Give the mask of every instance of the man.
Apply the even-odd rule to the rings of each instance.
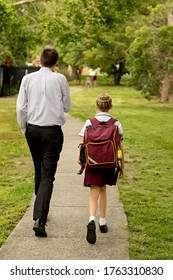
[[[36,196],[34,205],[33,218],[35,222],[33,228],[36,236],[46,237],[47,235],[45,228],[53,187],[57,165],[63,145],[63,133],[61,127],[65,122],[64,112],[68,112],[71,108],[70,93],[69,87],[65,76],[59,73],[53,72],[59,58],[57,51],[51,48],[47,48],[42,51],[40,59],[42,66],[39,71],[24,76],[21,83],[17,100],[17,120],[20,127],[26,138],[33,160],[35,172],[35,192]]]

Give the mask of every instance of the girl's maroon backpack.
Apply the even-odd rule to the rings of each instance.
[[[120,143],[120,138],[118,130],[118,128],[115,124],[116,120],[112,118],[109,121],[105,122],[101,122],[99,121],[95,118],[91,118],[90,121],[91,121],[91,125],[89,125],[86,129],[84,136],[85,149],[86,161],[86,167],[89,168],[99,168],[101,169],[114,168],[118,167],[118,147]]]

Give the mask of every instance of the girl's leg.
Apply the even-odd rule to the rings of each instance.
[[[107,199],[106,189],[106,185],[100,188],[100,217],[104,219],[105,219],[106,215]]]
[[[97,186],[92,185],[90,188],[90,192],[89,205],[89,216],[91,217],[95,217],[96,215],[97,205],[98,197],[99,199],[100,188]]]
[[[100,190],[101,189],[97,186],[92,185],[90,188],[89,209],[89,222],[87,226],[87,237],[86,235],[87,240],[90,244],[94,244],[96,241],[96,232],[95,219],[97,207],[97,203],[99,196]]]
[[[108,230],[107,224],[106,221],[106,215],[107,199],[106,186],[102,186],[104,187],[100,188],[100,220],[99,222],[100,230],[102,233],[106,233]]]

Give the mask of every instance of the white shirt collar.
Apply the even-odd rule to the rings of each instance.
[[[41,66],[40,71],[47,71],[52,72],[52,69],[48,67],[42,67]]]
[[[99,116],[106,116],[111,117],[111,115],[107,112],[97,112],[96,114],[97,118]]]

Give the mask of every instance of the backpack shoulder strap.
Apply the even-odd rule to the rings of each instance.
[[[111,118],[108,122],[107,120],[107,124],[111,124],[114,125],[117,120],[111,117]]]
[[[89,119],[91,123],[91,125],[96,125],[94,126],[99,125],[100,121],[99,121],[94,117],[95,118],[91,118]]]
[[[83,142],[86,143],[88,142],[88,129],[92,126],[97,127],[100,123],[94,116],[93,118],[89,118],[89,119],[91,123],[92,124],[88,126],[85,130],[84,137],[83,138]]]

